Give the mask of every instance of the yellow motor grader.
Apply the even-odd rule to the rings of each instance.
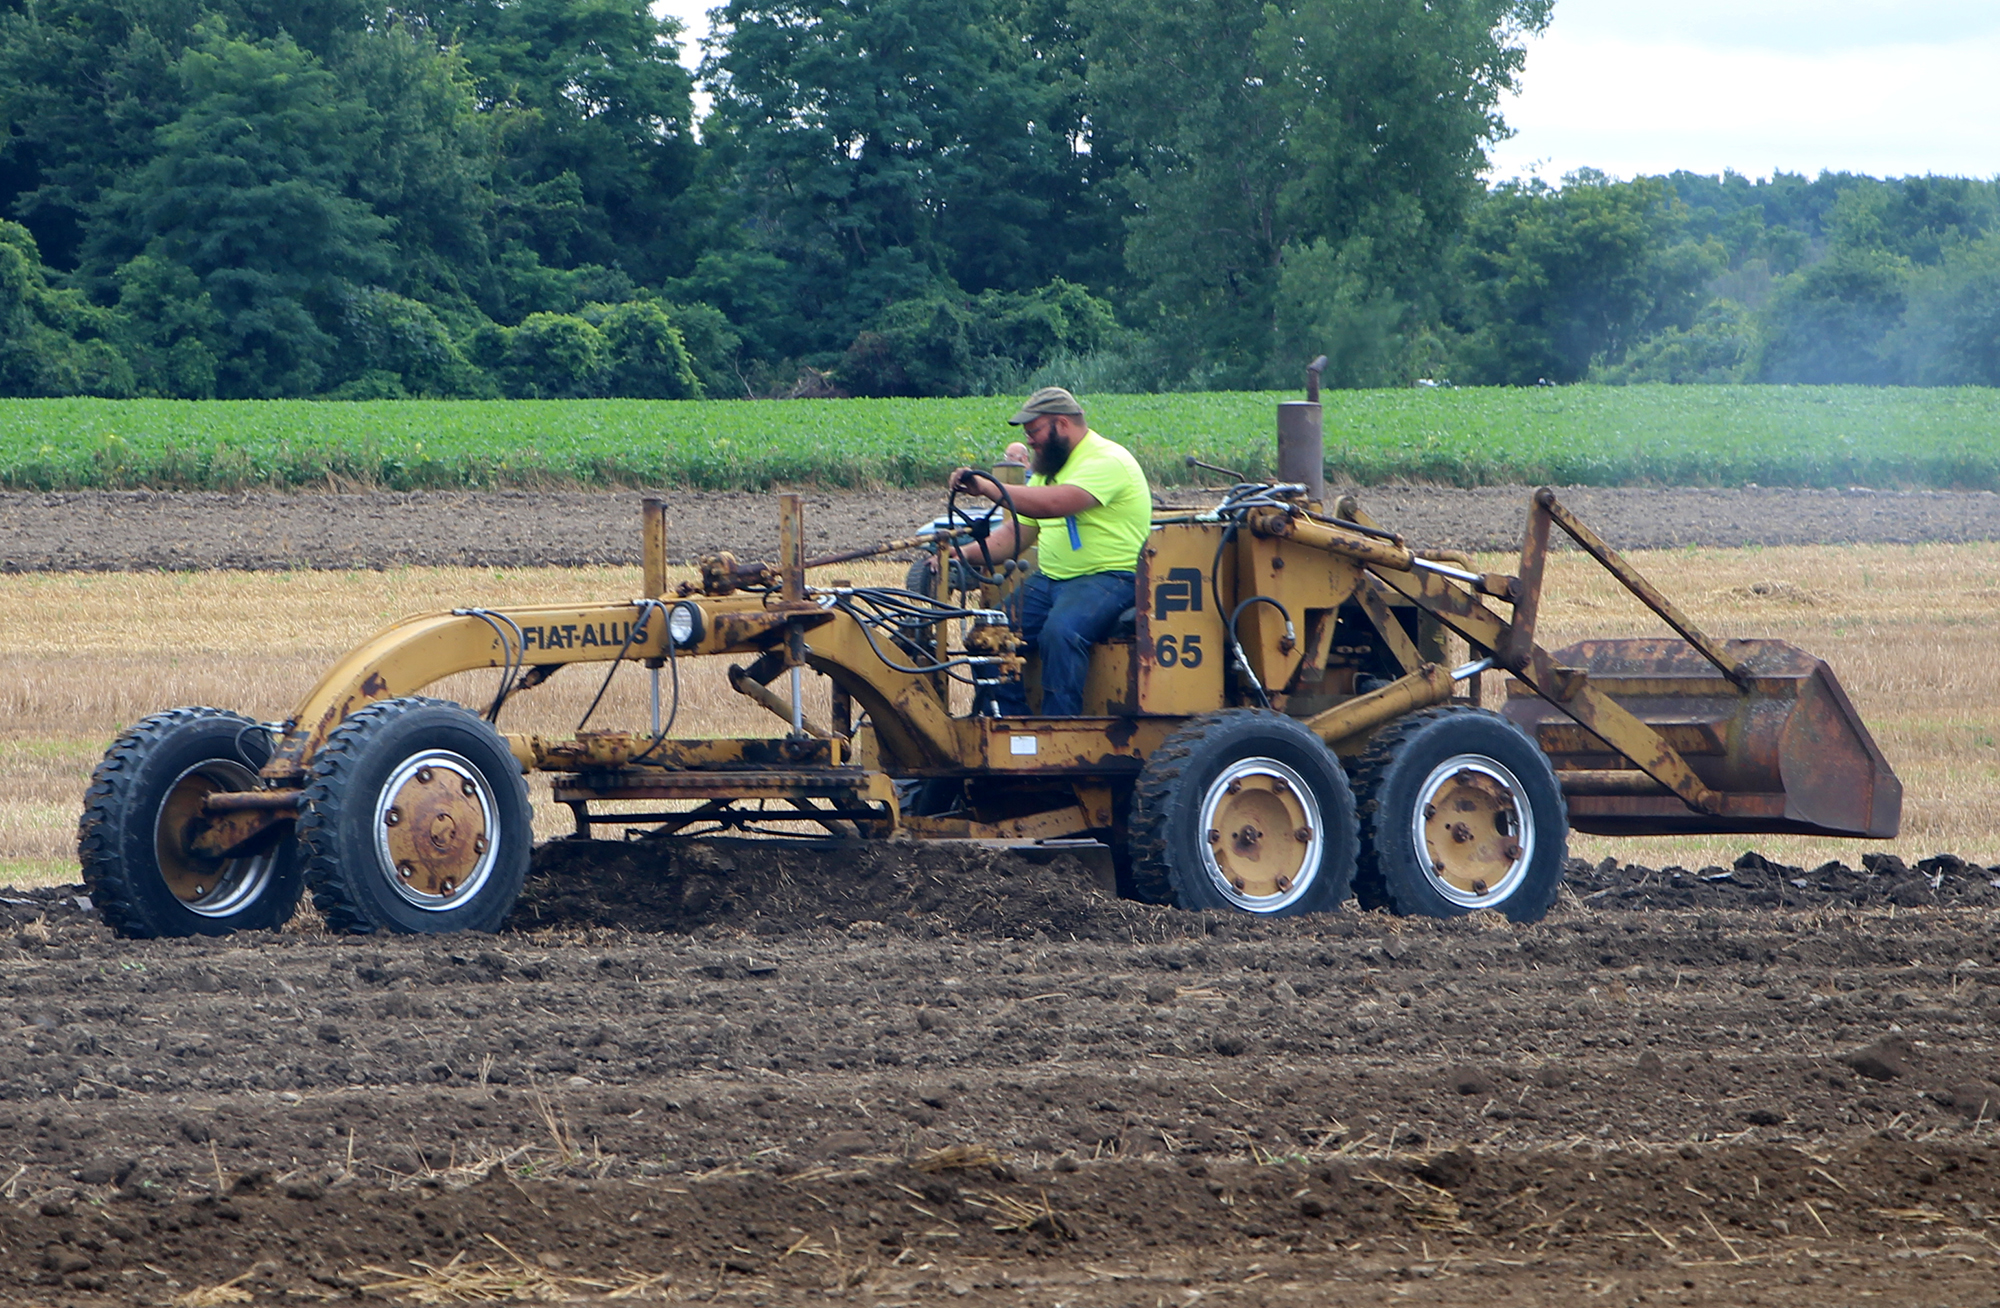
[[[1281,405],[1280,480],[1240,479],[1214,507],[1157,507],[1122,628],[1094,650],[1082,717],[996,716],[994,687],[1018,677],[1036,703],[1037,661],[1010,625],[1009,602],[1034,560],[982,556],[992,521],[953,511],[919,537],[808,559],[799,496],[781,496],[778,560],[700,559],[698,581],[668,590],[664,505],[645,502],[643,595],[615,602],[425,613],[393,624],[341,659],[278,725],[215,708],[177,708],[142,720],[114,742],[93,775],[79,829],[83,875],[107,922],[126,936],[213,934],[283,924],[306,886],[335,931],[493,931],[505,920],[528,870],[533,828],[524,771],[546,771],[582,837],[607,824],[667,839],[782,822],[862,839],[1098,840],[1111,849],[1123,894],[1193,908],[1276,915],[1333,909],[1348,898],[1403,914],[1450,915],[1489,909],[1524,922],[1545,914],[1560,887],[1569,829],[1608,834],[1793,832],[1881,838],[1897,834],[1902,788],[1826,664],[1780,640],[1712,640],[1546,488],[1532,495],[1517,572],[1482,573],[1468,556],[1417,547],[1368,517],[1351,497],[1324,503],[1316,402]],[[502,707],[568,663],[642,662],[654,677],[650,727],[554,739],[500,730]],[[1552,529],[1561,531],[1679,634],[1674,638],[1585,641],[1551,653],[1534,638]],[[680,738],[661,719],[661,671],[676,688],[683,659],[730,658],[730,684],[783,720],[782,733],[758,738]],[[905,588],[814,582],[836,564],[916,549],[928,551]],[[500,685],[483,713],[419,693],[451,673],[497,668]],[[829,681],[830,721],[807,719],[804,678]],[[1511,673],[1503,703],[1482,704],[1480,672]],[[1450,667],[1446,634],[1461,638],[1470,657]]]

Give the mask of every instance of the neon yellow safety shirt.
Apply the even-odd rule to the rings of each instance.
[[[1151,495],[1144,472],[1129,450],[1088,430],[1052,479],[1039,474],[1029,477],[1029,485],[1074,485],[1096,497],[1098,506],[1066,518],[1036,519],[1040,571],[1052,580],[1065,580],[1095,573],[1134,570],[1151,525]]]

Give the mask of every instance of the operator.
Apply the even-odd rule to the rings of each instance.
[[[1122,611],[1133,606],[1135,567],[1151,527],[1151,491],[1140,465],[1129,451],[1089,429],[1081,407],[1068,389],[1047,386],[1035,392],[1008,422],[1021,428],[1034,456],[1028,485],[1007,488],[1022,528],[1021,546],[1039,545],[1039,569],[1020,590],[1017,631],[1041,657],[1042,715],[1080,715],[1091,646],[1110,636]],[[1015,523],[999,525],[983,543],[962,547],[959,556],[980,567],[1015,554]],[[1004,504],[1002,491],[987,474],[962,466],[951,475],[953,488]],[[1029,711],[1020,682],[999,686],[996,705],[1002,716],[1023,716]]]

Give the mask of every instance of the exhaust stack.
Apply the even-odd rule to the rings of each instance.
[[[1328,359],[1323,354],[1308,365],[1307,399],[1303,401],[1285,401],[1278,405],[1278,471],[1280,482],[1305,484],[1310,501],[1323,504],[1325,500],[1323,409],[1320,399],[1320,378]]]

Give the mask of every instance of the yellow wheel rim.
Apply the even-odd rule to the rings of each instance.
[[[1489,757],[1467,754],[1447,759],[1431,771],[1418,793],[1416,812],[1412,816],[1414,840],[1422,870],[1436,890],[1452,903],[1469,908],[1493,907],[1516,891],[1533,858],[1535,839],[1532,811],[1521,783],[1511,771]]]
[[[1303,777],[1289,766],[1272,758],[1254,757],[1237,761],[1218,775],[1206,789],[1198,818],[1203,866],[1214,888],[1232,905],[1250,912],[1274,912],[1291,904],[1305,894],[1317,874],[1325,848],[1324,820],[1318,802]]]
[[[406,760],[394,771],[380,792],[373,817],[377,852],[383,875],[401,898],[422,909],[444,912],[465,902],[485,884],[497,860],[498,811],[494,791],[476,765],[454,752],[432,749]]]

